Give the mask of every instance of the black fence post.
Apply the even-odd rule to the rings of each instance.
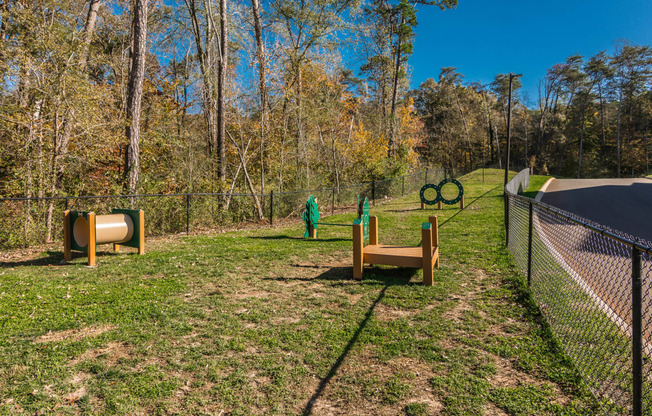
[[[67,196],[65,199],[65,210],[68,210],[69,208],[69,199]]]
[[[332,206],[331,215],[334,215],[334,211],[335,197],[335,188],[333,188],[332,191]]]
[[[506,237],[506,243],[508,246],[509,242],[509,196],[507,192],[508,191],[505,191],[504,196],[504,204],[505,220],[504,218]]]
[[[270,192],[270,215],[269,219],[270,221],[270,225],[273,225],[273,218],[274,200],[274,194],[273,190],[271,191]]]
[[[189,234],[190,218],[190,194],[186,194],[186,234]]]
[[[401,196],[404,196],[404,190],[405,180],[405,176],[403,176],[402,179],[402,192]]]
[[[635,246],[632,251],[632,359],[633,405],[633,416],[642,416],[643,412],[642,405],[642,386],[643,382],[642,371],[642,304],[641,277],[641,251]]]
[[[376,182],[374,181],[372,181],[372,203],[375,207],[376,190]]]
[[[532,257],[532,241],[533,219],[533,205],[531,201],[529,203],[529,224],[528,247],[528,255],[527,278],[527,284],[529,288],[531,284]]]
[[[428,182],[428,172],[427,168],[424,172],[424,184],[427,184]]]

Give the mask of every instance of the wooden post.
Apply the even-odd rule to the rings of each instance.
[[[430,224],[431,222],[432,228],[432,246],[436,248],[438,248],[439,244],[438,233],[438,220],[437,216],[430,216],[429,219]],[[439,268],[439,251],[435,260],[434,265],[437,268]]]
[[[362,224],[360,220],[355,220],[353,226],[353,275],[354,279],[362,280],[363,272],[363,233]]]
[[[460,209],[463,210],[465,206],[465,203],[464,196],[463,194],[460,202]]]
[[[70,223],[70,210],[65,210],[64,213],[64,222],[63,226],[64,236],[64,261],[71,261],[71,248],[72,226]]]
[[[316,239],[317,237],[317,232],[315,227],[313,226],[315,225],[310,224],[309,227],[309,238]]]
[[[424,210],[425,208],[425,206],[424,202],[421,202],[421,209]]]
[[[442,202],[440,201],[438,201],[437,209],[440,210],[442,209]]]
[[[93,268],[96,264],[96,229],[95,212],[89,212],[87,216],[87,221],[89,229],[89,236],[87,248],[88,260],[88,266]]]
[[[120,249],[120,244],[114,243],[113,246],[114,253],[119,253]]]
[[[138,254],[141,255],[145,253],[145,224],[144,211],[139,209],[140,228],[139,243]]]
[[[378,245],[378,225],[377,216],[370,216],[369,219],[369,244],[372,245]]]
[[[426,286],[432,286],[433,284],[433,236],[433,224],[429,223],[425,223],[422,227],[422,257],[423,279],[423,284]]]

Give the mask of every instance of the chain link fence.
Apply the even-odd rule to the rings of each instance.
[[[528,173],[525,169],[506,186],[506,233],[508,247],[521,271],[526,277],[532,295],[566,353],[574,363],[586,384],[600,402],[604,414],[623,414],[639,416],[652,413],[652,329],[651,325],[652,287],[652,254],[651,244],[553,207],[519,195],[518,190],[527,189]]]
[[[156,236],[186,232],[198,232],[218,228],[241,226],[246,223],[261,224],[273,224],[278,221],[299,220],[307,198],[312,194],[318,199],[323,216],[357,208],[357,197],[367,197],[373,204],[416,192],[427,182],[438,182],[446,176],[443,170],[424,170],[403,176],[353,185],[330,188],[284,192],[271,192],[267,194],[235,194],[199,193],[99,196],[78,196],[43,198],[0,198],[0,248],[5,249],[29,246],[46,242],[62,240],[62,220],[64,210],[93,211],[100,215],[108,213],[114,208],[137,208],[145,211],[147,236]],[[261,216],[254,201],[254,197],[258,199],[261,209]]]

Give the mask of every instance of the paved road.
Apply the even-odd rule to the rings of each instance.
[[[589,295],[610,310],[607,314],[620,328],[627,329],[631,324],[631,257],[629,248],[616,244],[606,244],[594,233],[580,226],[542,219],[536,222],[537,233],[558,262]],[[652,179],[556,179],[549,184],[540,201],[636,237],[652,242]],[[652,264],[647,256],[643,260],[643,294],[644,347],[647,354],[652,356]]]
[[[635,179],[556,179],[551,182],[545,192],[541,201],[548,204],[579,215],[596,222],[624,232],[632,236],[652,242],[652,180],[639,178]]]

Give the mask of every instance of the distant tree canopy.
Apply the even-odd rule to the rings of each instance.
[[[529,109],[519,97],[520,80],[514,83],[511,167],[532,167],[535,172],[572,177],[614,177],[648,175],[650,170],[650,124],[652,120],[652,50],[649,46],[620,45],[612,57],[603,51],[587,59],[574,55],[548,69],[546,77],[539,82],[539,95],[535,107]],[[507,100],[509,79],[508,74],[498,74],[490,85],[462,84],[462,76],[452,68],[443,68],[438,80],[429,79],[413,92],[418,116],[423,125],[422,153],[430,163],[452,167],[456,166],[477,167],[487,163],[494,165],[503,163],[506,143]]]

